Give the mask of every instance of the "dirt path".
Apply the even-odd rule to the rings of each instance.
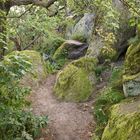
[[[49,119],[49,129],[51,133],[51,137],[47,138],[47,137],[40,138],[40,140],[90,140],[91,132],[93,128],[94,124],[93,117],[92,112],[91,114],[92,101],[87,103],[78,103],[80,104],[75,103],[61,102],[57,100],[53,94],[53,86],[55,82],[55,77],[56,76],[52,75],[48,77],[44,84],[39,87],[39,89],[38,89],[32,93],[31,98],[33,110],[34,113],[38,115],[48,115]]]

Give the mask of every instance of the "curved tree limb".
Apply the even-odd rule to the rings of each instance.
[[[25,5],[32,4],[46,8],[48,8],[57,1],[59,0],[10,0],[10,4],[12,8],[12,6],[16,6]]]

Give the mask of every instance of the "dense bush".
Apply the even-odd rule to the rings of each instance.
[[[29,59],[27,56],[19,54],[15,55],[11,54],[4,58],[4,60],[0,62],[0,139],[3,140],[33,140],[33,138],[38,135],[36,134],[38,133],[40,128],[47,123],[47,122],[46,118],[38,117],[34,116],[32,113],[25,111],[25,109],[29,103],[25,99],[25,98],[29,93],[30,89],[26,88],[20,86],[20,81],[24,75],[32,69],[32,64],[27,60]]]

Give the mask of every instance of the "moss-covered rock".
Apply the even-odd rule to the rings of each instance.
[[[135,46],[136,45],[131,45],[128,50],[126,54],[125,65],[124,63],[124,68],[123,83],[124,81],[123,87],[125,96],[132,96],[139,95],[140,93],[140,42],[139,44]]]
[[[124,73],[127,77],[127,74],[129,76],[134,75],[140,72],[140,42],[139,44],[135,46],[131,45],[128,49],[127,54],[126,52],[125,67]]]
[[[57,61],[62,60],[73,59],[77,59],[85,55],[86,53],[86,49],[87,51],[88,45],[84,43],[83,43],[73,40],[68,40],[65,42],[58,48],[53,56],[53,59]]]
[[[40,54],[38,52],[29,50],[24,50],[26,51],[16,51],[11,54],[21,55],[25,55],[29,57],[29,61],[30,61],[32,65],[32,69],[31,73],[29,73],[21,80],[21,84],[25,86],[29,86],[33,89],[37,87],[39,83],[40,82],[46,77],[47,73],[45,67],[45,65],[42,59]],[[6,57],[8,57],[7,55]]]
[[[55,38],[51,37],[53,38],[49,38],[46,45],[43,49],[42,52],[50,55],[51,56],[53,56],[55,52],[65,41],[63,38],[59,37],[53,37]]]
[[[92,93],[95,87],[94,86],[96,81],[95,74],[94,70],[97,62],[97,60],[93,58],[88,58],[84,57],[82,58],[74,61],[64,68],[57,76],[57,78],[56,83],[54,88],[55,94],[59,99],[62,99],[68,101],[80,102],[81,101],[86,101]]]
[[[124,102],[113,106],[111,110],[111,114],[110,118],[102,136],[102,140],[139,140],[140,138],[140,100],[138,100],[136,101],[128,102]]]

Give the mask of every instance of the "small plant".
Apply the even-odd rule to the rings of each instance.
[[[100,65],[96,67],[95,72],[97,77],[99,77],[101,74],[106,68],[106,67]]]
[[[56,72],[59,68],[58,64],[54,62],[51,63],[48,59],[46,62],[46,68],[48,73],[51,74]]]

